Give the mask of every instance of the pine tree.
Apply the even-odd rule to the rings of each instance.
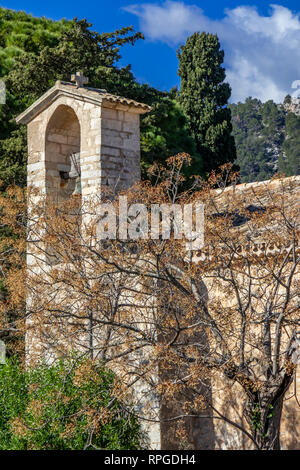
[[[208,172],[227,162],[233,162],[236,157],[234,138],[232,137],[231,110],[226,106],[231,95],[231,89],[228,83],[224,83],[226,75],[223,67],[224,53],[220,48],[220,44],[217,35],[202,33],[195,33],[187,39],[186,44],[181,46],[178,51],[179,65],[178,73],[181,79],[181,84],[179,100],[183,110],[187,117],[191,134],[195,140],[198,154],[202,155],[204,170]]]
[[[241,181],[246,182],[261,181],[269,179],[277,172],[278,159],[285,136],[285,112],[282,106],[278,106],[271,100],[264,103],[257,99],[249,97],[245,101],[245,103],[231,104],[230,107],[232,114],[233,134],[235,139],[237,154],[237,163],[240,168]]]
[[[300,173],[300,117],[293,113],[289,112],[286,117],[286,138],[283,144],[282,148],[282,152],[279,158],[279,168],[281,172],[288,176],[299,175]]]

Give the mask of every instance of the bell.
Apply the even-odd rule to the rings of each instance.
[[[76,182],[74,190],[72,194],[73,195],[81,195],[81,179],[82,178],[78,177],[76,178]]]
[[[80,157],[80,153],[74,153],[70,155],[70,159],[71,167],[69,172],[64,171],[60,171],[60,176],[63,181],[63,185],[60,187],[65,187],[67,182],[66,191],[68,195],[81,195],[81,180]],[[72,190],[73,186],[74,188],[73,192]],[[72,182],[71,185],[68,183]]]
[[[68,177],[72,179],[75,178],[79,177],[81,173],[80,164],[80,153],[74,153],[70,155],[71,167]]]

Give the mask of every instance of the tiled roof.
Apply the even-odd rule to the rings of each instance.
[[[106,90],[87,87],[78,87],[74,84],[68,82],[64,82],[58,81],[57,85],[61,89],[70,89],[76,94],[83,96],[89,96],[93,98],[99,98],[103,101],[107,101],[113,103],[120,103],[132,107],[141,108],[147,112],[151,110],[151,107],[143,103],[140,103],[132,99],[111,94],[106,91]]]
[[[55,85],[50,89],[21,114],[16,119],[17,123],[27,124],[29,122],[38,114],[51,104],[58,96],[63,95],[76,99],[89,102],[101,106],[106,105],[110,107],[120,106],[124,107],[124,110],[130,110],[142,114],[150,111],[151,107],[143,103],[140,103],[134,100],[108,93],[106,90],[86,87],[78,87],[74,84],[66,82],[57,81]]]

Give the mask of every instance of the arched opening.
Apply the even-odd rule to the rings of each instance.
[[[63,210],[59,212],[64,218],[67,215],[68,220],[74,224],[73,236],[80,238],[81,224],[81,181],[80,158],[80,126],[79,121],[75,113],[71,107],[64,105],[59,105],[51,117],[47,126],[45,140],[46,193],[48,202],[58,208]],[[47,246],[47,259],[49,264],[54,265],[61,263],[63,247],[57,246]]]
[[[80,125],[77,116],[71,107],[64,105],[59,105],[51,117],[47,126],[46,135],[45,161],[46,165],[46,191],[53,201],[60,204],[67,200],[71,195],[75,194],[79,196],[81,194],[80,165]]]

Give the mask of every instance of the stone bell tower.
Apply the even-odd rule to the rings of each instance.
[[[28,187],[37,189],[37,196],[33,200],[39,199],[39,195],[54,203],[62,203],[74,194],[81,197],[81,202],[89,201],[95,196],[101,196],[102,189],[108,186],[115,192],[131,187],[140,177],[140,115],[149,112],[150,107],[136,101],[107,93],[106,90],[84,87],[88,79],[78,72],[70,78],[75,84],[59,81],[16,119],[17,123],[26,124],[28,129]],[[44,343],[37,332],[39,307],[33,315],[27,317],[26,352],[28,363],[42,356],[47,361],[51,362],[56,354],[55,348],[59,340],[54,326],[55,343]],[[52,264],[41,249],[36,257],[35,241],[29,236],[27,251],[27,270],[38,277],[45,277]],[[151,440],[155,448],[159,446],[159,430],[156,424],[151,431]],[[32,303],[31,294],[27,293],[27,312],[31,310]],[[29,214],[34,204],[30,199],[28,208]],[[76,345],[72,345],[76,350]]]
[[[88,80],[79,72],[71,77],[75,83],[58,82],[17,118],[17,123],[26,124],[28,129],[28,187],[35,189],[28,201],[28,214],[34,214],[34,210],[39,200],[61,205],[76,193],[79,207],[86,203],[92,202],[94,197],[101,197],[103,188],[109,186],[114,192],[131,187],[140,177],[140,115],[149,111],[150,107],[130,99],[110,94],[104,90],[84,87]],[[48,269],[59,263],[60,258],[54,249],[44,249],[43,243],[38,242],[39,237],[35,232],[42,229],[35,224],[36,215],[32,215],[28,220],[27,266],[29,272],[46,280]],[[55,347],[44,346],[37,337],[35,323],[38,319],[38,315],[29,315],[27,319],[26,346],[26,354],[29,362],[39,355],[43,348],[42,356],[50,361],[55,352]],[[29,290],[27,296],[27,311],[30,312],[33,303]],[[86,221],[90,222],[88,210],[81,219],[83,226]]]
[[[139,115],[149,111],[150,107],[136,101],[107,93],[105,90],[83,87],[88,80],[78,71],[72,78],[73,83],[59,81],[16,119],[17,123],[26,124],[28,128],[28,186],[39,188],[41,193],[62,201],[73,193],[81,193],[83,198],[101,194],[101,188],[104,184],[114,190],[127,189],[140,178],[140,144]]]
[[[126,190],[140,179],[140,115],[149,111],[150,107],[132,100],[110,94],[105,90],[82,87],[88,80],[78,71],[72,78],[75,83],[58,82],[17,118],[17,123],[26,124],[28,129],[28,187],[35,189],[28,201],[28,214],[33,214],[39,200],[61,205],[75,193],[79,208],[85,203],[89,204],[95,198],[101,197],[103,188],[108,186],[113,191]],[[37,216],[32,215],[28,220],[27,269],[29,273],[46,278],[48,269],[59,263],[60,258],[53,248],[46,250],[42,243],[37,242],[36,230],[43,230],[36,227],[35,220]],[[27,315],[26,354],[29,361],[40,355],[41,343],[37,338],[34,322],[37,315]],[[55,353],[55,346],[50,350],[47,344],[43,349],[49,361]],[[90,222],[89,211],[85,211],[85,215],[81,217],[81,223]],[[27,297],[27,311],[31,310],[33,304],[29,291]]]

